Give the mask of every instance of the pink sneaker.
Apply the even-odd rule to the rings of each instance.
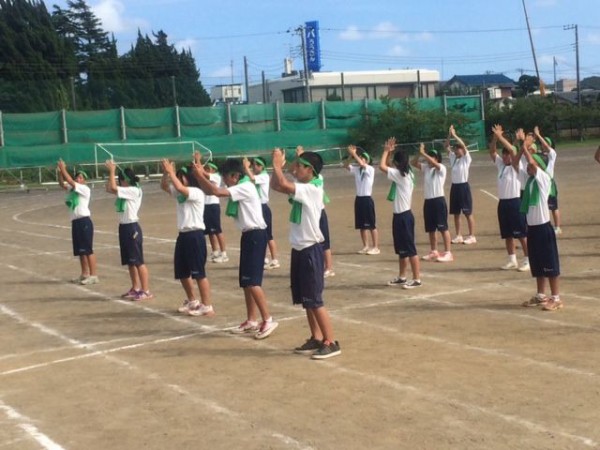
[[[438,259],[439,255],[439,254],[437,250],[432,250],[429,254],[422,257],[422,260],[429,261],[435,261]]]
[[[445,252],[439,255],[437,259],[437,262],[452,262],[454,259],[452,254],[449,250],[448,252]]]

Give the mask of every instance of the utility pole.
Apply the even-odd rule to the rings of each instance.
[[[175,81],[175,76],[172,75],[171,78],[172,90],[173,102],[174,106],[177,106],[176,88]]]
[[[306,50],[306,46],[305,27],[300,25],[296,30],[301,36],[301,48],[303,60],[303,82],[305,101],[310,103],[310,89],[308,75],[308,63]]]
[[[70,78],[70,84],[72,103],[72,107],[73,111],[76,111],[77,109],[75,91],[75,85],[74,78],[72,75]]]
[[[576,63],[576,75],[577,91],[578,107],[581,108],[582,106],[581,90],[580,81],[580,75],[579,54],[579,50],[578,29],[578,25],[567,25],[563,27],[564,30],[568,30],[575,29],[575,41]]]
[[[246,103],[249,104],[249,87],[248,68],[247,59],[245,55],[244,58],[244,83],[245,87]]]
[[[522,0],[523,7],[527,26],[531,49],[534,62],[536,73],[537,78],[540,85],[540,93],[542,92],[543,86],[542,88],[542,83],[543,83],[540,77],[535,50],[534,46],[530,27],[529,20],[525,3],[525,0]]]

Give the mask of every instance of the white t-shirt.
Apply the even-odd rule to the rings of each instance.
[[[464,183],[468,182],[469,174],[469,169],[472,162],[472,158],[469,152],[466,151],[465,155],[459,158],[457,158],[454,152],[450,152],[449,157],[451,169],[451,183],[456,184]]]
[[[177,226],[179,231],[182,232],[197,230],[204,230],[205,226],[203,217],[205,201],[205,195],[201,189],[193,187],[188,187],[189,194],[186,200],[181,203],[177,202]],[[171,197],[176,198],[181,194],[172,186],[170,186]]]
[[[391,181],[396,183],[396,194],[393,203],[393,211],[396,215],[402,213],[411,209],[411,204],[414,185],[413,181],[414,177],[413,173],[411,172],[404,177],[397,168],[388,168],[387,177]]]
[[[374,181],[375,173],[375,169],[369,165],[365,166],[364,171],[359,165],[349,165],[350,172],[355,176],[356,196],[371,196]]]
[[[248,181],[227,188],[231,196],[231,200],[239,202],[238,215],[234,220],[236,225],[242,232],[254,229],[266,229],[267,226],[262,215],[262,209],[259,196],[256,187],[253,183]]]
[[[270,177],[266,170],[262,170],[264,171],[259,174],[254,176],[254,183],[256,187],[259,192],[260,200],[263,205],[269,202],[269,189]]]
[[[83,184],[75,183],[75,187],[71,187],[70,190],[76,192],[79,196],[79,202],[73,211],[69,209],[70,220],[71,221],[85,217],[90,217],[91,213],[89,207],[91,196],[91,191],[89,187]]]
[[[125,205],[125,211],[121,213],[117,213],[119,222],[121,224],[125,224],[134,223],[139,221],[138,213],[141,206],[143,193],[139,187],[132,186],[124,187],[119,186],[117,189],[117,198],[126,200]]]
[[[550,222],[550,214],[548,204],[548,199],[551,187],[551,178],[548,174],[538,167],[535,178],[539,187],[540,201],[537,205],[529,207],[526,215],[527,223],[530,226],[541,225]],[[528,187],[532,190],[533,183]]]
[[[290,223],[290,227],[289,238],[292,248],[296,250],[301,250],[309,247],[324,240],[324,238],[319,226],[319,223],[323,207],[323,189],[310,183],[295,183],[295,193],[292,200],[302,203],[302,212],[300,224]]]
[[[508,199],[519,198],[521,186],[519,174],[511,165],[505,165],[502,158],[497,153],[494,162],[498,170],[498,175],[497,186],[499,199]]]
[[[527,166],[528,164],[527,159],[524,154],[523,156],[522,154],[520,161],[519,159],[519,180],[521,184],[520,189],[524,191],[525,185],[529,176],[527,173]]]
[[[424,187],[424,199],[431,199],[440,197],[444,197],[444,186],[447,170],[443,164],[440,164],[440,169],[436,170],[434,166],[430,166],[427,162],[421,163],[421,167],[423,175]]]
[[[216,172],[214,173],[210,173],[209,176],[209,181],[216,186],[219,187],[221,186],[222,178],[220,174]],[[205,204],[207,205],[220,204],[220,200],[218,196],[210,195],[205,195]]]

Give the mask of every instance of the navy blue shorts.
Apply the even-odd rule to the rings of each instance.
[[[266,230],[267,236],[267,241],[269,241],[273,240],[272,225],[272,213],[270,208],[268,204],[264,202],[261,206],[262,210],[263,218],[267,226]]]
[[[321,244],[324,251],[330,249],[330,235],[329,231],[328,218],[325,209],[322,209],[322,211],[319,222],[319,227],[322,234],[323,234],[324,240]]]
[[[90,217],[83,217],[72,221],[72,236],[73,252],[74,256],[81,256],[93,254],[93,243],[94,227]]]
[[[556,184],[554,180],[552,180],[552,185],[553,183],[556,192],[555,196],[550,195],[548,198],[548,206],[550,211],[553,211],[558,210],[558,190]]]
[[[203,218],[205,225],[205,234],[210,235],[217,235],[222,233],[221,222],[221,217],[220,204],[211,204],[209,205],[205,205]]]
[[[323,298],[324,280],[324,262],[323,249],[320,243],[301,250],[292,249],[290,273],[291,281],[291,288],[293,304],[302,304],[304,309],[317,309],[324,306]]]
[[[374,201],[371,196],[356,196],[354,208],[355,216],[355,229],[364,229],[371,230],[376,229],[376,218]]]
[[[244,231],[241,236],[240,247],[239,278],[239,287],[261,286],[264,272],[264,261],[267,245],[267,235],[266,230],[262,229]]]
[[[528,227],[527,238],[528,253],[531,273],[533,277],[556,277],[560,275],[560,268],[558,251],[555,232],[550,222],[540,225]]]
[[[501,237],[502,239],[515,238],[525,238],[527,235],[527,231],[526,216],[519,211],[521,201],[518,197],[511,199],[500,199],[497,208],[497,213]]]
[[[203,230],[195,230],[187,232],[180,232],[177,238],[176,242],[174,260],[174,270],[176,279],[183,279],[187,278],[200,279],[206,278],[205,266],[207,257],[207,248]]]
[[[423,212],[426,232],[444,231],[448,230],[448,212],[445,197],[437,197],[432,199],[426,199],[424,202]]]
[[[471,190],[468,182],[466,183],[451,184],[449,204],[450,214],[455,215],[459,214],[470,215],[472,214],[473,206]]]
[[[121,264],[131,266],[139,266],[144,264],[143,247],[143,237],[142,230],[138,223],[122,224],[119,225],[119,239],[121,260]]]
[[[393,214],[393,221],[392,226],[394,249],[396,254],[401,258],[411,257],[417,255],[415,240],[414,225],[415,227],[414,217],[411,210],[398,214]]]

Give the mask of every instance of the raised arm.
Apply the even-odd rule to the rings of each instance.
[[[65,182],[69,184],[74,189],[76,183],[73,179],[69,173],[66,164],[62,159],[58,161],[57,167],[59,171],[59,183],[64,189],[68,189],[64,184]]]
[[[281,149],[277,148],[273,151],[272,158],[273,171],[270,182],[270,187],[275,191],[286,194],[291,195],[295,194],[295,184],[286,178],[283,172],[283,168],[285,165],[285,154]]]
[[[244,157],[242,161],[244,172],[254,184],[255,181],[255,176],[251,168],[251,164],[248,158]]]
[[[453,125],[451,125],[450,128],[449,132],[451,137],[455,139],[458,143],[461,146],[466,150],[467,148],[464,142],[457,134]]]
[[[503,129],[501,125],[497,124],[492,127],[492,131],[496,138],[503,146],[505,148],[513,153],[514,153],[513,145],[503,136]]]
[[[396,145],[396,139],[393,137],[385,141],[382,155],[379,167],[382,172],[387,173],[389,168],[388,162],[392,151],[393,151]]]
[[[108,193],[117,194],[117,183],[115,179],[116,171],[116,164],[111,160],[106,160],[105,165],[108,169],[109,172],[106,186],[106,190]]]
[[[349,154],[359,166],[363,167],[363,168],[367,166],[368,164],[361,159],[358,155],[357,151],[357,147],[353,145],[349,145],[347,150]],[[348,160],[348,165],[349,167],[350,163]]]
[[[534,133],[536,137],[541,144],[543,148],[546,152],[549,152],[551,148],[547,141],[545,139],[541,134],[540,130],[538,126],[534,126]]]
[[[441,167],[441,164],[434,158],[427,154],[425,150],[425,146],[422,142],[420,145],[419,151],[420,155],[424,157],[429,164],[429,165],[433,167],[434,169],[439,171]]]
[[[600,163],[600,146],[599,146],[596,151],[594,157],[595,160],[599,163]]]
[[[496,135],[492,134],[488,149],[489,149],[489,154],[493,162],[495,162],[498,155],[497,150],[497,143],[498,139]]]
[[[419,162],[420,157],[424,152],[425,147],[424,143],[420,143],[419,150],[411,160],[410,163],[412,166],[420,170],[422,170],[422,166],[420,160]]]
[[[161,163],[163,171],[163,178],[161,181],[161,188],[170,194],[169,184],[168,186],[169,181],[178,192],[183,195],[187,198],[189,195],[189,191],[187,187],[177,178],[174,163],[173,163],[167,159],[162,159]]]

